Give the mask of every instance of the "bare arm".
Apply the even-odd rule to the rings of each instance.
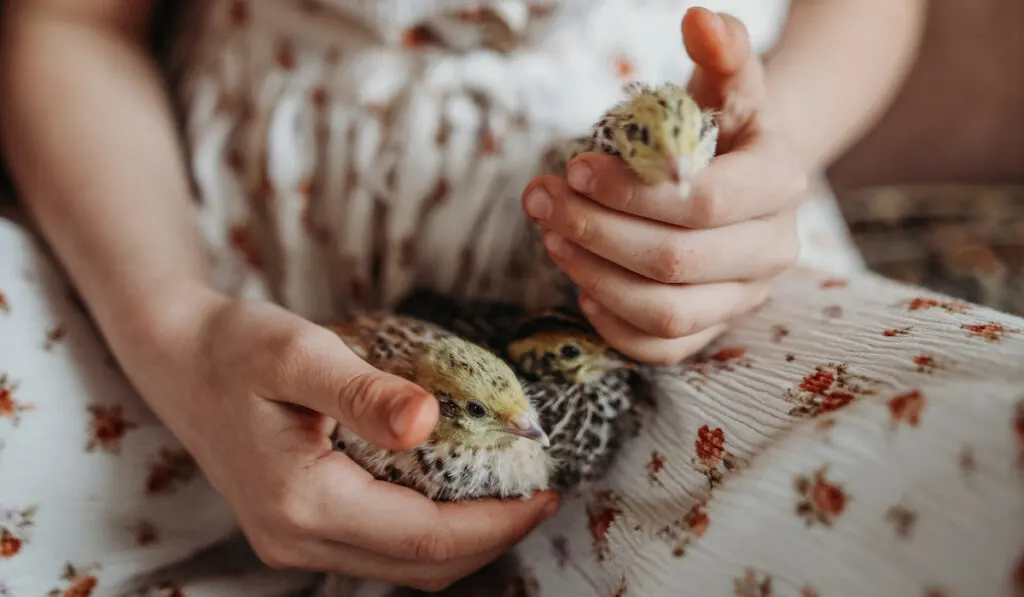
[[[153,5],[152,0],[8,0],[4,7],[2,41],[3,97],[2,108],[2,141],[14,180],[23,200],[88,305],[96,321],[130,376],[144,369],[134,366],[146,358],[156,329],[174,330],[176,315],[193,317],[195,300],[203,296],[207,276],[198,238],[185,170],[162,81],[147,52],[144,40]]]
[[[819,168],[830,162],[855,141],[880,117],[894,96],[916,55],[927,4],[924,0],[793,0],[791,14],[780,41],[766,64],[768,90],[773,111],[779,118],[798,155],[812,168]]]

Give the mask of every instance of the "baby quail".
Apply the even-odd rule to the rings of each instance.
[[[527,497],[535,491],[548,488],[552,462],[548,454],[549,438],[542,429],[537,412],[525,394],[512,369],[492,352],[465,340],[438,326],[409,317],[394,315],[365,315],[348,324],[330,326],[359,356],[377,368],[412,381],[438,398],[440,415],[435,431],[423,444],[409,450],[396,452],[377,447],[339,425],[335,438],[347,455],[377,477],[408,486],[437,501],[452,501],[488,497],[506,498]]]

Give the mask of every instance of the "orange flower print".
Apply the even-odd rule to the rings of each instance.
[[[925,396],[919,390],[914,390],[893,397],[886,403],[889,409],[892,417],[894,427],[899,425],[900,421],[912,427],[919,426],[921,414],[926,402]]]
[[[1011,328],[1007,328],[999,324],[992,323],[986,324],[964,324],[959,327],[964,330],[968,331],[968,336],[974,338],[980,338],[990,342],[1000,342],[1008,334],[1016,334],[1021,332],[1021,330]]]
[[[635,69],[632,61],[628,58],[622,55],[620,55],[615,57],[613,63],[616,76],[624,80],[628,80],[632,79],[635,73]]]
[[[157,459],[150,467],[146,482],[146,493],[150,495],[173,492],[178,486],[186,483],[195,477],[198,472],[198,467],[193,457],[184,450],[173,450],[165,448],[161,450]]]
[[[847,281],[842,279],[826,279],[820,282],[820,288],[822,289],[844,288],[848,285]]]
[[[158,532],[154,524],[150,521],[146,520],[142,520],[135,525],[133,532],[137,545],[141,547],[146,547],[155,544],[158,540]]]
[[[698,435],[695,444],[697,456],[707,467],[716,467],[720,461],[721,457],[724,452],[724,445],[725,441],[724,432],[720,427],[713,430],[712,431],[708,425],[704,425],[698,431]]]
[[[728,347],[726,348],[722,348],[711,355],[712,360],[723,362],[738,359],[746,355],[747,349],[743,347]]]
[[[48,597],[91,597],[99,582],[97,577],[87,570],[77,568],[70,563],[66,562],[60,585],[49,592]]]
[[[829,527],[843,514],[850,499],[841,486],[826,480],[827,465],[814,472],[812,476],[800,476],[795,479],[795,488],[798,494],[798,500],[796,508],[797,515],[804,519],[806,526],[811,526],[816,523]]]
[[[913,358],[913,362],[919,373],[932,374],[935,372],[946,368],[946,364],[937,357],[927,354],[921,354]]]
[[[263,260],[256,242],[249,227],[245,225],[235,225],[230,228],[228,234],[230,244],[235,251],[242,255],[247,263],[255,269],[261,269],[263,265]]]
[[[598,562],[604,561],[609,555],[609,546],[607,534],[611,528],[622,515],[621,499],[610,490],[604,490],[597,492],[594,500],[587,508],[588,525],[593,543],[593,548]]]
[[[677,558],[685,555],[686,548],[694,541],[705,534],[710,525],[710,519],[704,510],[704,503],[697,503],[683,517],[659,530],[656,535],[672,545],[672,555]]]
[[[92,417],[90,424],[90,437],[85,448],[87,452],[93,452],[98,448],[109,453],[118,453],[121,441],[127,432],[137,428],[137,424],[126,419],[123,414],[123,409],[121,405],[116,405],[109,407],[94,405],[88,408]]]
[[[6,294],[0,290],[0,313],[6,314],[10,314],[10,306]]]
[[[909,538],[917,521],[917,513],[902,505],[895,505],[886,512],[885,519],[892,524],[898,537],[905,539]]]
[[[924,597],[950,597],[949,593],[944,589],[940,587],[925,587],[923,594]]]
[[[738,346],[726,346],[724,347],[710,347],[702,352],[688,364],[681,366],[680,370],[684,378],[691,383],[699,383],[705,381],[714,373],[735,371],[739,368],[750,368],[753,360],[747,355],[748,351],[746,347]]]
[[[649,484],[652,486],[662,486],[658,476],[665,466],[666,462],[665,456],[656,450],[652,451],[650,459],[647,466],[647,473]]]
[[[754,569],[748,568],[745,572],[744,576],[734,580],[734,597],[771,597],[774,595],[772,585],[772,577],[769,575],[759,575]]]
[[[421,25],[406,29],[402,35],[401,42],[404,47],[411,49],[421,48],[433,42],[437,41],[436,37],[428,27]]]
[[[912,329],[912,325],[911,327],[889,329],[883,330],[883,336],[888,337],[893,337],[909,335],[909,334]]]
[[[5,559],[11,559],[21,551],[23,540],[4,529],[0,531],[0,558]]]
[[[296,65],[296,58],[294,49],[292,43],[288,40],[281,40],[278,42],[276,58],[278,66],[285,70],[293,70]]]
[[[819,593],[812,587],[806,586],[801,590],[800,597],[820,597]]]
[[[941,309],[951,314],[963,314],[971,309],[971,305],[965,303],[946,301],[942,301],[930,298],[918,297],[898,303],[898,306],[906,306],[908,311],[916,311],[937,308]]]
[[[848,365],[838,364],[839,365],[818,366],[813,373],[806,375],[795,390],[788,390],[784,397],[786,401],[798,405],[789,411],[790,415],[796,417],[814,417],[842,409],[861,397],[874,395],[878,392],[874,388],[883,382],[874,379],[849,373]]]
[[[697,459],[695,465],[705,476],[708,480],[710,488],[714,488],[724,480],[725,474],[739,468],[735,457],[725,449],[726,440],[724,430],[720,428],[711,429],[708,425],[704,425],[698,429],[695,444],[695,451]]]
[[[480,144],[480,153],[483,155],[498,155],[501,151],[501,144],[497,137],[491,132],[486,132],[482,137]]]
[[[62,325],[58,325],[46,331],[46,336],[44,344],[44,350],[51,352],[55,345],[65,338],[66,334],[66,330]]]
[[[27,403],[19,402],[15,397],[15,393],[18,389],[18,385],[10,380],[8,373],[0,374],[0,419],[9,419],[16,428],[21,420],[22,413],[33,410],[35,405]]]

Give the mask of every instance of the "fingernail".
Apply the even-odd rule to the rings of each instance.
[[[598,314],[600,310],[599,304],[594,300],[588,297],[582,297],[579,302],[580,304],[580,308],[583,312],[585,314],[589,316],[594,316]]]
[[[571,187],[575,190],[582,193],[591,193],[591,189],[593,174],[589,165],[584,162],[580,162],[572,165],[568,174],[568,180]]]
[[[552,210],[552,202],[550,197],[543,187],[539,187],[530,192],[525,201],[525,210],[530,217],[536,220],[545,221],[550,217]]]
[[[710,22],[714,33],[719,39],[724,40],[726,33],[726,27],[724,17],[724,13],[718,12],[714,12]]]
[[[572,248],[567,240],[555,233],[549,231],[545,233],[543,241],[545,248],[554,256],[560,259],[567,259],[571,256]]]
[[[402,399],[392,410],[389,421],[392,433],[398,437],[403,437],[414,423],[418,413],[418,399],[408,397]]]

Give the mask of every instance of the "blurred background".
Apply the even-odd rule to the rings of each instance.
[[[920,57],[890,111],[867,137],[839,159],[828,171],[852,231],[871,268],[885,276],[917,284],[967,300],[1024,316],[1024,35],[1024,0],[932,0]],[[6,174],[0,169],[0,203],[10,196]],[[163,9],[168,16],[174,2],[167,2]]]

